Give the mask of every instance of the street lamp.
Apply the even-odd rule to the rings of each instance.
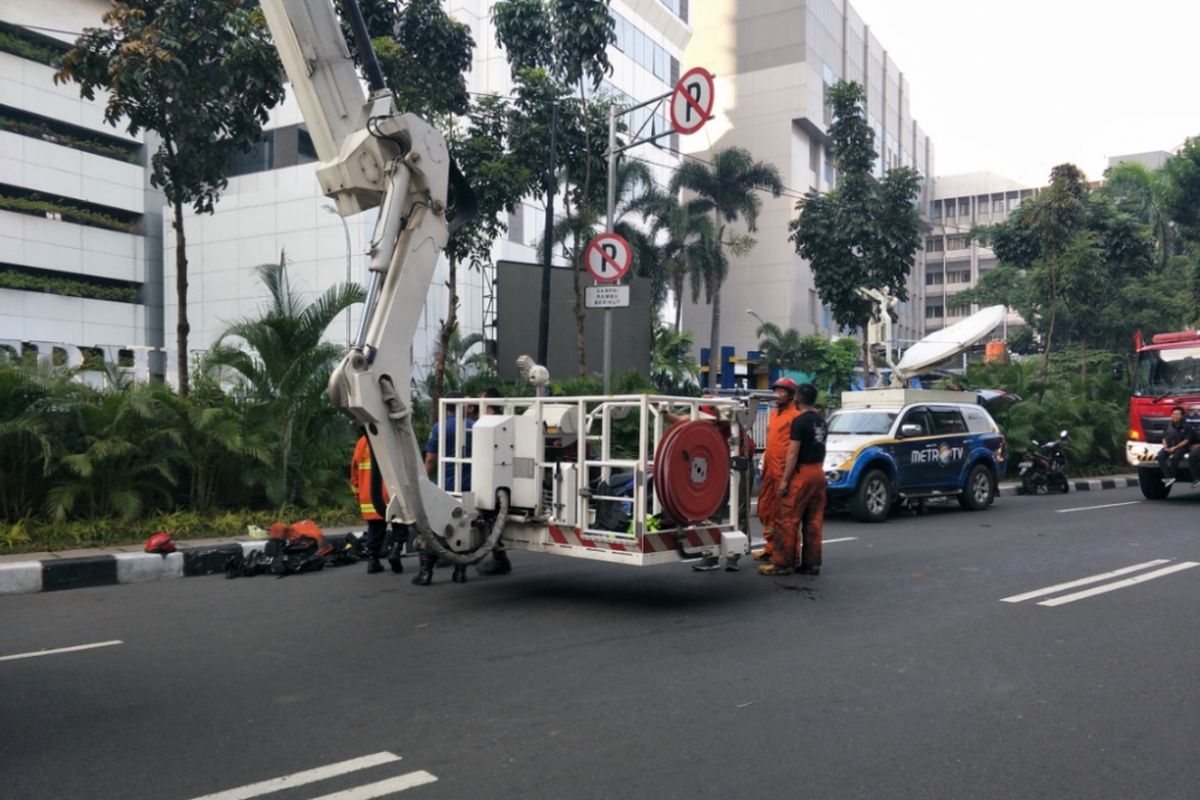
[[[345,280],[348,285],[351,281],[351,239],[348,224],[345,218],[340,215],[335,207],[328,204],[323,204],[322,209],[327,212],[338,217],[341,222],[344,231],[345,239],[345,265],[346,275]],[[346,339],[347,347],[350,347],[352,341],[351,334],[351,320],[350,309],[346,308]]]
[[[747,314],[753,317],[760,323],[760,327],[765,327],[766,321],[757,313],[751,308],[747,308],[746,311]]]

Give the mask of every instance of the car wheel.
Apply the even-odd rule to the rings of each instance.
[[[1161,500],[1167,498],[1170,492],[1170,487],[1164,486],[1162,482],[1162,474],[1159,470],[1139,469],[1137,473],[1139,486],[1145,498],[1151,500]]]
[[[994,494],[994,485],[990,471],[983,464],[977,464],[970,472],[965,486],[959,497],[959,503],[965,509],[978,511],[985,509],[991,504]]]
[[[875,523],[885,521],[892,507],[892,489],[891,482],[887,474],[880,470],[870,470],[861,481],[849,504],[852,515],[859,521]]]

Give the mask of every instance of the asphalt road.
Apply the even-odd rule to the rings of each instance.
[[[263,796],[274,798],[689,798],[1124,798],[1192,800],[1200,795],[1200,644],[1196,638],[1200,572],[1200,492],[1183,491],[1166,503],[1148,504],[1132,489],[1035,498],[1002,498],[986,513],[941,510],[870,527],[836,516],[826,530],[826,563],[821,577],[759,578],[748,563],[740,573],[696,573],[683,566],[636,569],[517,552],[514,574],[452,585],[445,569],[428,589],[388,573],[367,577],[361,565],[279,580],[200,578],[1,598],[0,656],[117,640],[122,644],[0,662],[0,796],[15,798],[196,798],[278,778],[312,781]],[[1129,568],[1128,572],[1018,600],[1023,594]],[[376,759],[314,774],[308,771],[380,753]]]

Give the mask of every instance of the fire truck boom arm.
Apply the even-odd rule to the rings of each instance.
[[[436,264],[449,238],[447,199],[452,167],[444,135],[413,114],[396,114],[390,93],[381,90],[365,96],[330,0],[263,0],[262,8],[320,160],[316,173],[324,192],[336,202],[339,214],[345,217],[378,206],[379,213],[368,251],[370,276],[363,323],[353,344],[330,378],[330,394],[334,404],[368,432],[374,457],[391,495],[385,518],[412,524],[448,543],[470,543],[470,507],[432,483],[426,476],[412,424],[410,350]],[[369,49],[369,42],[359,41],[360,49]]]

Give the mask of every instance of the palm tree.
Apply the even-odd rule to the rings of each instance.
[[[790,328],[783,330],[773,323],[765,323],[757,329],[756,335],[759,340],[759,349],[761,356],[770,366],[790,370],[802,370],[808,348],[802,336],[796,329]]]
[[[710,335],[710,387],[720,386],[720,331],[721,289],[728,272],[727,251],[739,256],[747,253],[756,243],[747,235],[736,235],[728,230],[730,224],[743,219],[749,232],[757,231],[757,220],[761,207],[760,191],[768,191],[775,197],[780,196],[784,187],[777,168],[773,165],[754,161],[749,151],[736,147],[715,151],[711,164],[694,160],[685,161],[676,172],[669,188],[675,194],[683,189],[693,192],[697,197],[689,203],[696,212],[713,214],[716,231],[717,250],[706,277],[706,294],[713,307]]]
[[[486,351],[471,352],[478,346],[486,343],[485,337],[477,332],[463,336],[458,329],[451,334],[445,349],[443,379],[443,391],[462,391],[468,380],[475,375],[494,371],[493,361]],[[425,379],[426,390],[432,400],[436,401],[441,395],[434,395],[436,376],[432,370]],[[438,412],[434,402],[431,411],[435,418]]]
[[[650,221],[649,239],[655,243],[657,272],[654,279],[669,286],[675,300],[674,330],[681,333],[681,313],[685,280],[690,279],[693,303],[698,300],[700,288],[704,285],[704,276],[710,272],[717,257],[716,232],[711,219],[688,204],[682,203],[676,194],[652,189],[632,206]]]
[[[661,392],[674,392],[695,382],[698,372],[697,364],[691,354],[693,346],[692,333],[688,331],[677,331],[664,324],[656,315],[652,318],[651,337],[651,378]]]
[[[1113,200],[1119,210],[1129,214],[1143,224],[1149,226],[1158,243],[1160,269],[1165,267],[1168,259],[1174,248],[1175,232],[1168,209],[1169,179],[1164,169],[1152,170],[1137,162],[1123,162],[1106,170],[1102,192]]]
[[[285,253],[277,264],[262,264],[256,269],[271,298],[269,304],[259,316],[245,318],[228,326],[209,354],[208,364],[230,368],[236,373],[240,392],[264,412],[264,419],[278,434],[277,472],[268,486],[268,493],[281,502],[295,501],[301,480],[301,467],[309,455],[304,446],[310,439],[324,439],[321,420],[329,419],[326,386],[334,365],[344,352],[344,346],[322,340],[324,333],[336,317],[352,305],[364,301],[364,293],[358,284],[336,284],[311,303],[306,303],[289,282]],[[248,350],[226,344],[232,339],[242,339]]]

